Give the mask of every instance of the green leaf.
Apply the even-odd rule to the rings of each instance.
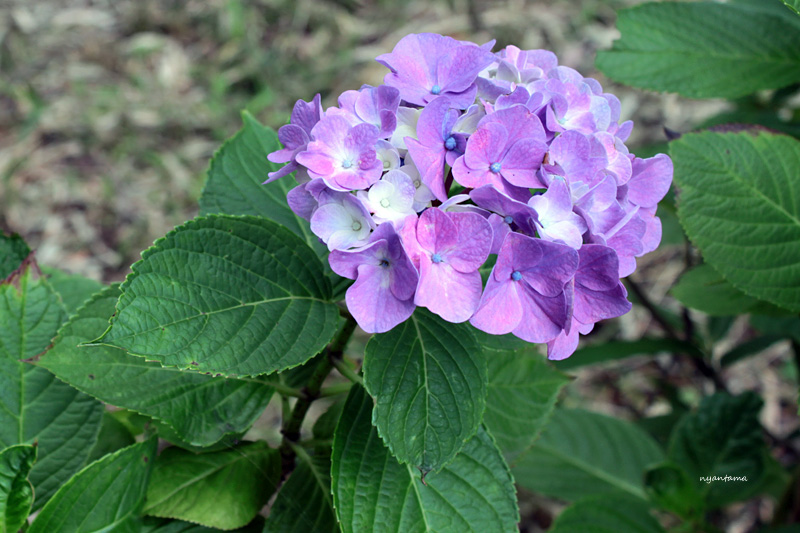
[[[683,353],[698,357],[704,356],[692,343],[666,338],[644,338],[633,341],[609,341],[580,348],[569,358],[559,361],[554,361],[553,365],[558,369],[564,371],[588,365],[614,361],[634,356],[656,354],[665,352],[672,353]]]
[[[650,514],[648,505],[640,500],[628,497],[603,495],[585,498],[578,501],[564,510],[557,518],[548,532],[553,533],[572,533],[576,532],[587,533],[662,533],[664,530],[655,518]]]
[[[329,254],[327,248],[311,230],[309,222],[296,215],[288,206],[286,194],[297,185],[290,175],[262,186],[269,173],[277,170],[284,165],[269,162],[266,155],[282,148],[275,131],[262,125],[246,110],[242,115],[244,124],[241,130],[221,147],[213,157],[208,172],[208,179],[200,199],[200,214],[252,215],[270,219],[285,227],[297,235],[323,259]],[[334,287],[335,299],[341,299],[343,292],[353,282],[334,273],[324,260],[325,271]]]
[[[334,512],[331,494],[331,466],[330,453],[311,456],[304,453],[297,457],[297,465],[278,493],[264,527],[264,533],[337,533],[339,529]]]
[[[800,142],[790,137],[763,133],[759,135],[705,132],[685,135],[671,143],[670,152],[675,165],[675,179],[681,187],[679,215],[689,237],[702,253],[705,260],[736,288],[747,294],[793,311],[800,311],[800,247],[795,245],[800,239],[800,181]]]
[[[785,339],[785,337],[780,335],[768,335],[766,336],[758,337],[745,342],[735,347],[723,355],[720,360],[720,366],[724,368],[732,365],[739,361],[762,352],[774,344]]]
[[[101,426],[97,441],[90,454],[89,459],[90,462],[101,458],[106,455],[133,444],[136,442],[134,436],[128,431],[127,427],[109,412],[104,412]]]
[[[516,531],[519,518],[513,480],[499,450],[486,430],[481,428],[456,457],[438,472],[428,474],[422,482],[416,469],[409,465],[398,463],[391,455],[371,423],[373,403],[362,387],[354,385],[347,399],[334,439],[332,463],[333,497],[338,519],[344,533],[371,531],[411,533],[433,531],[440,533],[484,533]]]
[[[36,363],[76,388],[110,404],[132,410],[160,420],[171,426],[180,438],[192,445],[207,446],[220,441],[225,435],[241,433],[250,427],[267,405],[274,391],[264,382],[253,379],[234,379],[218,378],[191,372],[184,372],[126,354],[123,350],[106,346],[78,347],[79,344],[95,338],[105,330],[120,292],[118,286],[114,285],[97,294],[60,330],[53,347]]]
[[[560,390],[570,381],[569,377],[554,369],[541,355],[530,349],[506,350],[495,350],[484,346],[484,353],[488,366],[489,381],[487,402],[484,422],[494,437],[508,462],[512,464],[516,457],[530,447],[548,420],[552,412]]]
[[[0,449],[11,445],[38,443],[38,459],[30,475],[36,494],[34,510],[40,508],[67,479],[84,465],[97,437],[103,409],[100,403],[70,387],[45,370],[23,362],[37,356],[47,348],[66,316],[58,296],[40,275],[36,263],[27,261],[22,267],[0,284],[0,404]]]
[[[201,454],[196,454],[174,447],[165,449],[158,458],[147,493],[147,499],[143,513],[148,515],[169,518],[175,518],[222,529],[233,529],[244,526],[252,520],[274,492],[280,477],[280,455],[263,441],[258,441],[224,451]]]
[[[31,252],[24,240],[17,234],[13,234],[9,236],[0,231],[0,282],[14,272]]]
[[[615,81],[645,89],[676,92],[694,98],[736,98],[764,89],[776,89],[800,80],[800,33],[795,25],[769,12],[744,6],[707,2],[690,3],[669,2],[647,4],[620,11],[617,23],[622,38],[614,42],[611,50],[598,52],[596,66]]]
[[[199,201],[201,215],[215,214],[250,215],[267,218],[287,228],[303,240],[321,256],[327,256],[327,248],[311,230],[308,222],[298,216],[289,208],[286,198],[288,191],[297,185],[290,176],[262,186],[269,173],[280,169],[283,165],[269,162],[266,155],[282,148],[275,131],[262,125],[246,110],[242,115],[244,126],[217,151],[210,163],[207,182]]]
[[[750,322],[753,327],[766,335],[772,335],[779,336],[783,338],[793,338],[800,342],[800,317],[776,317],[755,315],[751,315]]]
[[[36,460],[37,450],[36,446],[16,445],[7,448],[0,452],[0,533],[17,533],[25,524],[34,499],[33,488],[28,479],[29,474]]]
[[[54,268],[42,267],[43,273],[45,273],[51,286],[60,296],[68,314],[71,315],[80,308],[82,304],[88,300],[92,295],[100,291],[104,287],[103,283],[77,275],[71,275]]]
[[[670,463],[665,463],[648,469],[645,473],[644,481],[647,494],[654,503],[661,508],[675,513],[685,519],[693,520],[701,518],[704,510],[703,506],[704,502],[697,489],[696,485],[682,468]]]
[[[453,458],[479,427],[486,404],[488,378],[486,364],[474,335],[467,324],[453,324],[445,321],[424,309],[418,309],[410,319],[386,333],[374,335],[367,345],[364,358],[364,380],[366,388],[376,400],[374,421],[379,433],[395,457],[402,462],[418,467],[424,472],[437,470]]]
[[[234,376],[265,374],[299,365],[321,351],[335,333],[339,318],[338,306],[330,302],[331,289],[319,259],[299,238],[274,222],[249,216],[241,217],[213,215],[191,221],[169,233],[142,254],[143,259],[132,266],[133,270],[121,287],[122,293],[109,329],[97,342],[118,347],[168,366]]]
[[[103,531],[127,533],[138,532],[138,515],[144,501],[146,489],[155,458],[157,439],[152,438],[147,441],[130,446],[90,464],[65,483],[42,510],[29,529],[28,533],[85,533]]]
[[[760,303],[758,299],[748,296],[734,287],[728,282],[712,267],[704,264],[696,267],[683,274],[678,282],[671,290],[672,295],[679,301],[687,307],[701,311],[712,316],[727,316],[747,313],[751,309]]]
[[[685,469],[698,491],[706,500],[709,509],[718,508],[732,502],[747,499],[758,487],[758,482],[764,472],[764,459],[763,452],[765,445],[757,415],[763,402],[755,393],[748,392],[735,397],[727,394],[717,394],[703,399],[697,411],[686,416],[674,430],[668,452],[670,460]],[[714,476],[725,478],[725,476],[746,478],[744,480],[704,481],[700,479]]]
[[[178,520],[170,520],[153,517],[142,517],[140,529],[135,533],[212,533],[224,531],[216,528],[211,528],[200,525]],[[233,531],[239,533],[260,533],[263,522],[259,517],[243,528],[239,528]]]
[[[645,495],[642,483],[642,474],[646,466],[664,461],[663,452],[651,437],[638,427],[628,422],[588,411],[557,409],[541,435],[529,452],[519,459],[513,470],[517,483],[526,488],[550,496],[571,501],[587,496],[604,494],[613,490],[644,500]]]

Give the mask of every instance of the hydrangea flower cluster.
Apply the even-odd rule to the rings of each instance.
[[[389,69],[383,85],[344,92],[337,106],[322,110],[319,94],[311,102],[297,101],[289,123],[278,130],[284,148],[269,155],[270,161],[287,164],[269,177],[266,183],[294,172],[298,185],[288,193],[288,203],[330,249],[329,262],[334,272],[356,281],[345,293],[349,310],[365,332],[385,332],[408,318],[419,305],[454,323],[467,321],[489,334],[511,333],[527,341],[547,344],[550,359],[564,359],[576,350],[579,334],[588,334],[597,321],[625,314],[631,307],[620,279],[636,270],[636,258],[658,247],[662,228],[655,213],[672,180],[672,162],[664,153],[648,159],[637,158],[624,146],[633,124],[620,121],[620,101],[603,90],[598,82],[558,63],[552,52],[511,47],[492,53],[493,42],[482,46],[435,34],[414,34],[404,37],[391,52],[376,59]]]

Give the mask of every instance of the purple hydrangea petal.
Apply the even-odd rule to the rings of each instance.
[[[431,311],[449,322],[458,323],[468,320],[473,314],[480,300],[482,289],[481,277],[477,270],[467,273],[459,272],[446,262],[434,263],[433,263],[426,253],[421,260],[419,282],[414,301],[416,305],[426,307]]]
[[[564,327],[568,319],[567,312],[566,298],[563,292],[551,297],[547,297],[528,287],[522,286],[526,296],[521,299],[523,318],[512,331],[514,335],[529,342],[538,343],[544,343],[557,337]]]
[[[466,165],[473,169],[485,169],[488,171],[492,164],[500,162],[506,147],[509,138],[508,131],[502,124],[494,123],[484,124],[468,139],[466,151],[464,155]]]
[[[562,331],[558,336],[547,343],[547,356],[549,360],[561,360],[565,359],[574,353],[577,348],[579,341],[579,333],[578,328],[573,326],[569,333]]]
[[[643,207],[654,207],[666,195],[672,181],[673,173],[673,167],[672,160],[665,154],[660,154],[648,159],[634,159],[633,163],[632,176],[627,184],[627,199],[634,204]]]
[[[473,326],[487,333],[498,335],[510,333],[519,324],[523,317],[523,308],[519,292],[519,284],[511,283],[506,280],[500,281],[494,276],[490,275],[478,306],[470,321]]]
[[[395,298],[386,281],[391,277],[383,267],[367,264],[363,264],[358,267],[358,272],[356,282],[348,288],[345,299],[348,310],[363,330],[368,333],[383,333],[408,319],[413,313],[416,307],[412,299],[402,300]]]
[[[447,214],[448,218],[452,221],[455,226],[458,239],[456,245],[445,254],[447,260],[455,270],[465,273],[476,271],[483,265],[489,255],[493,238],[492,228],[487,219],[480,215],[469,212],[452,212]]]
[[[426,210],[420,215],[416,230],[416,236],[420,246],[430,254],[439,253],[450,249],[454,247],[458,244],[458,230],[456,225],[444,211],[436,208],[432,208]]]
[[[532,138],[524,138],[513,144],[503,158],[501,165],[501,174],[511,184],[519,187],[530,188],[540,188],[544,187],[536,175],[547,148],[546,144]]]
[[[522,202],[517,201],[504,194],[491,185],[486,185],[470,191],[470,197],[477,205],[502,216],[502,218],[511,217],[511,221],[505,225],[512,223],[523,232],[531,236],[535,234],[535,229],[534,222],[536,219],[536,212],[528,205]]]

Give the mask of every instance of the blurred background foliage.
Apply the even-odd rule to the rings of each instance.
[[[595,53],[617,39],[616,10],[641,2],[634,0],[443,0],[398,2],[379,0],[0,0],[0,230],[20,233],[37,252],[38,262],[106,282],[122,280],[143,249],[176,225],[195,216],[208,162],[215,150],[241,126],[240,113],[244,108],[275,129],[287,121],[294,102],[321,92],[325,106],[334,105],[341,91],[381,82],[386,69],[373,60],[410,32],[435,32],[479,42],[497,39],[496,49],[511,43],[525,49],[546,48],[556,52],[561,63],[600,80],[606,90],[621,98],[623,120],[633,119],[636,124],[628,146],[643,158],[665,149],[665,128],[684,133],[734,107],[724,100],[688,100],[674,95],[648,93],[612,83],[594,68]],[[562,403],[639,421],[655,436],[715,388],[689,358],[649,355],[575,371],[577,378],[566,390]],[[786,440],[797,434],[796,375],[787,340],[758,347],[761,354],[722,368],[722,377],[732,393],[755,389],[765,401],[759,420],[771,434]],[[668,201],[661,212],[665,229],[663,247],[640,261],[634,280],[668,319],[680,323],[680,307],[668,292],[696,256],[688,246]],[[746,317],[705,317],[693,312],[701,327],[697,335],[717,357],[757,336]],[[594,340],[637,339],[665,330],[643,305],[637,305],[629,315],[595,329]],[[773,514],[777,501],[762,497],[726,510],[729,531],[745,531]],[[523,492],[520,502],[524,531],[541,531],[564,504]],[[278,429],[269,411],[254,430],[273,435]],[[758,112],[762,102],[757,97],[743,102]]]
[[[524,48],[547,48],[557,53],[561,63],[595,76],[622,99],[624,117],[636,120],[632,147],[664,140],[663,125],[681,131],[722,104],[685,102],[673,96],[649,95],[608,83],[592,67],[597,48],[608,48],[616,35],[615,10],[638,2],[634,0],[532,1],[437,0],[433,2],[374,0],[1,0],[0,5],[0,227],[21,233],[38,252],[39,261],[105,281],[120,280],[141,251],[166,231],[194,215],[207,164],[215,149],[240,126],[240,111],[246,109],[274,129],[286,122],[294,102],[321,92],[325,105],[334,105],[336,96],[345,90],[380,83],[386,70],[373,59],[390,50],[402,36],[414,32],[439,32],[482,43],[496,37],[498,48],[512,43]]]

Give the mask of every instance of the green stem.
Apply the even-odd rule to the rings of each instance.
[[[299,389],[297,389],[276,381],[274,382],[270,381],[266,383],[274,389],[279,394],[282,396],[299,398],[303,396],[303,392]]]
[[[363,380],[361,376],[357,374],[353,368],[343,359],[335,359],[333,362],[334,367],[345,377],[353,383],[363,384]]]
[[[326,387],[321,389],[319,395],[320,398],[334,396],[346,393],[348,393],[352,387],[351,381],[346,383],[340,383]]]
[[[344,348],[355,330],[356,324],[355,320],[350,317],[335,338],[328,346],[325,354],[319,361],[313,373],[303,388],[288,417],[284,416],[281,432],[283,437],[279,450],[282,461],[282,479],[285,479],[294,468],[294,461],[296,454],[295,448],[300,438],[300,429],[307,413],[312,403],[319,398],[323,383],[334,367],[334,361],[341,360]]]

